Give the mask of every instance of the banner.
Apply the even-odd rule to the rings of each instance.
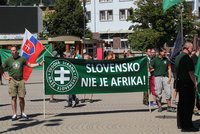
[[[95,93],[93,94],[102,93],[111,93],[140,92],[147,91],[149,83],[148,82],[147,58],[143,56],[141,57],[137,57],[124,59],[112,60],[107,61],[105,60],[100,61],[96,60],[72,59],[66,59],[50,57],[44,57],[45,64],[44,65],[44,86],[46,95],[57,94],[84,94]]]
[[[197,84],[198,92],[197,93],[200,98],[200,56],[199,54],[198,59],[195,69],[195,74],[197,78]]]
[[[5,61],[5,60],[11,56],[11,54],[10,50],[6,49],[0,49],[0,53],[2,62],[2,65]]]
[[[52,44],[48,44],[50,45],[45,45],[45,49],[44,50],[37,59],[36,62],[38,63],[42,61],[44,56],[51,56],[51,54],[49,52],[53,53],[52,52]],[[10,50],[6,49],[0,49],[0,53],[2,62],[2,65],[5,61],[5,60],[11,56],[12,56],[10,52]],[[41,70],[44,68],[41,66],[37,67],[32,68],[35,70]]]
[[[27,63],[35,64],[37,59],[40,54],[44,49],[44,46],[29,32],[26,28],[25,31],[23,41],[21,46],[21,50],[20,55],[26,59],[27,60],[26,63],[29,64]],[[32,68],[31,68],[27,66],[25,66],[23,70],[23,76],[24,80],[26,80],[27,81],[30,76],[31,72],[32,72]]]

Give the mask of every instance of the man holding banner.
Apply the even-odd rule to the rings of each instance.
[[[18,51],[17,53],[17,48],[16,46],[12,46],[11,48],[11,52],[12,56],[7,59],[6,60],[2,66],[3,66],[3,68],[8,70],[8,74],[10,75],[6,75],[5,72],[3,75],[5,79],[9,80],[9,94],[11,97],[12,110],[13,112],[12,121],[16,120],[17,118],[17,96],[19,97],[20,113],[21,111],[20,118],[22,118],[28,119],[28,116],[24,113],[25,103],[24,98],[26,93],[24,80],[23,79],[23,70],[25,66],[26,65],[31,68],[34,67],[39,66],[43,64],[43,60],[42,62],[38,64],[39,63],[33,64],[27,63],[25,58],[21,56],[20,57]]]
[[[3,75],[5,79],[9,80],[9,94],[11,97],[12,110],[13,112],[12,121],[16,120],[17,118],[17,96],[19,97],[20,113],[21,111],[20,118],[23,118],[28,119],[28,116],[24,113],[25,103],[24,99],[26,92],[24,80],[27,81],[32,71],[30,68],[31,68],[42,65],[43,63],[43,61],[40,63],[35,64],[36,60],[42,51],[43,51],[44,47],[26,28],[25,32],[22,45],[21,48],[21,57],[19,54],[16,46],[12,46],[10,50],[11,50],[11,52],[12,56],[7,59],[6,60],[3,65],[3,69],[7,69],[9,75],[7,75],[4,73]]]

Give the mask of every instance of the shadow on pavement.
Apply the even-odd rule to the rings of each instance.
[[[12,104],[1,104],[0,107],[11,105]]]
[[[101,99],[91,99],[93,100],[87,99],[80,99],[81,104],[82,103],[84,103],[88,102],[93,103],[98,102],[103,100]]]
[[[50,126],[48,127],[56,126],[60,125],[60,122],[64,120],[60,119],[56,119],[48,120],[44,120],[38,121],[40,120],[32,119],[32,118],[37,116],[41,116],[43,114],[32,114],[28,116],[31,118],[29,119],[17,119],[16,121],[12,121],[10,120],[11,118],[11,116],[8,116],[4,117],[4,121],[6,119],[11,121],[12,122],[12,124],[11,128],[8,129],[4,131],[0,131],[0,134],[7,133],[16,132],[18,130],[24,129],[26,128],[35,126],[40,124],[47,123],[43,125],[46,126]]]
[[[176,112],[174,116],[165,115],[155,116],[155,118],[164,119],[177,119],[176,114]]]
[[[33,85],[31,84],[43,84],[43,82],[33,82],[31,83],[27,82],[29,83],[25,83],[29,85],[29,84]]]
[[[65,99],[55,99],[56,100],[52,103],[62,102],[67,100]],[[32,100],[28,100],[28,101],[35,102],[43,101],[43,99],[36,99]],[[46,97],[45,101],[49,101],[51,99],[47,98]]]
[[[149,112],[149,110],[147,109],[138,109],[136,110],[121,110],[107,111],[102,111],[88,112],[83,112],[69,113],[63,113],[55,115],[55,117],[58,116],[75,116],[78,115],[76,116],[81,115],[86,115],[101,114],[108,114],[117,113],[121,113],[136,112],[146,112],[144,111]]]
[[[200,119],[198,120],[193,121],[193,123],[196,128],[200,128]]]
[[[11,116],[3,116],[5,117],[0,117],[0,121],[10,120],[11,118]]]
[[[78,104],[73,108],[80,107],[86,106],[86,104]],[[64,106],[64,108],[68,108],[73,106]]]
[[[64,121],[61,119],[51,119],[53,120],[49,120],[48,119],[47,124],[43,125],[48,127],[55,126],[59,126],[61,124],[58,122]]]
[[[34,117],[40,116],[44,114],[29,114],[28,116],[29,116],[29,119],[27,120],[26,121],[31,121],[33,117],[34,118]],[[11,121],[11,117],[13,117],[10,115],[9,116],[5,116],[0,118],[0,121],[10,120]],[[22,121],[22,120],[25,121],[24,119],[19,119],[19,118],[17,120]],[[19,116],[18,117],[19,117]]]
[[[1,134],[11,132],[13,132],[11,131],[16,132],[18,130],[26,128],[35,126],[46,122],[47,121],[43,121],[33,120],[31,122],[21,123],[17,123],[12,125],[14,126],[4,131],[0,132]]]

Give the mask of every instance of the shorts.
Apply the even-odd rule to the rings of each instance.
[[[166,98],[167,99],[171,99],[172,92],[171,91],[171,86],[170,88],[171,85],[167,83],[168,79],[168,77],[158,76],[159,77],[155,77],[155,88],[157,100],[161,100],[162,96],[162,90],[164,89],[165,94]]]
[[[24,98],[26,93],[25,84],[24,80],[16,81],[18,80],[11,79],[9,82],[8,87],[9,85],[9,91],[8,92],[11,97],[14,96],[18,96]]]

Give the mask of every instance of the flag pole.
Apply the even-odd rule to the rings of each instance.
[[[46,111],[44,110],[46,110],[46,106],[45,97],[45,87],[44,83],[45,85],[44,79],[45,75],[44,77],[44,64],[43,67],[43,92],[44,90],[43,97],[43,115],[45,120],[45,117],[46,113],[45,115]],[[44,46],[45,50],[53,57],[54,57],[52,53]],[[43,62],[44,60],[44,55],[43,57]]]
[[[45,105],[46,107],[45,102],[46,104],[45,99],[45,88],[44,83],[45,85],[44,79],[45,75],[44,77],[44,64],[43,66],[43,110],[44,120],[45,118],[45,107],[46,109]],[[44,60],[44,55],[43,57],[43,62]]]
[[[183,44],[183,10],[184,8],[182,2],[181,4],[181,47]]]
[[[148,95],[149,99],[148,97],[149,105],[148,104],[149,109],[150,114],[152,112],[151,107],[151,97],[150,99],[151,95],[150,88],[148,91]]]
[[[53,57],[54,57],[52,53],[44,46],[45,50]],[[44,61],[44,58],[43,59]]]
[[[151,113],[152,112],[151,107],[151,97],[150,86],[147,87],[149,87],[148,90],[148,94],[147,92],[148,96],[148,104],[149,112]],[[148,85],[150,85],[150,79],[148,75]],[[149,67],[148,61],[147,63],[147,67]],[[149,71],[148,69],[147,71]],[[149,72],[148,73],[149,75]]]

